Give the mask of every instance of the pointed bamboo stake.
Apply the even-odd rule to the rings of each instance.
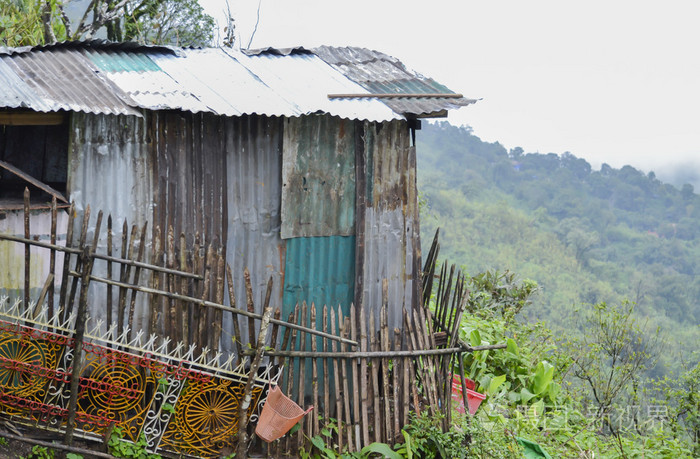
[[[127,334],[127,338],[130,342],[132,336],[134,325],[135,304],[137,291],[132,289],[128,317],[128,325],[129,331]],[[146,242],[146,237],[147,223],[145,223],[141,231],[137,258],[138,263],[142,261],[145,250]],[[134,271],[134,279],[133,284],[138,286],[140,281],[141,267],[137,266]]]
[[[406,426],[409,422],[410,402],[410,398],[409,385],[411,381],[413,381],[410,377],[410,371],[409,367],[412,366],[412,360],[405,357],[401,359],[402,363],[402,368],[403,372],[402,379],[402,401],[401,403],[403,411],[402,426]],[[406,349],[410,348],[407,342],[406,344]],[[416,384],[410,384],[414,386]]]
[[[220,248],[217,255],[217,271],[215,295],[215,302],[219,304],[224,304],[225,276],[225,260],[221,248]],[[217,309],[211,312],[214,318],[213,323],[213,338],[210,347],[216,351],[220,349],[223,323],[223,315],[222,311]],[[265,304],[269,304],[269,299],[266,297]],[[271,278],[269,282],[273,282]]]
[[[389,358],[382,358],[382,373],[384,406],[384,429],[385,437],[384,442],[391,443],[393,439],[391,416],[391,395],[389,371]],[[381,339],[380,344],[382,351],[390,351],[388,323],[388,317],[387,296],[384,296],[380,319],[380,331]],[[387,293],[386,288],[387,284],[386,279],[383,283],[383,289],[385,294]]]
[[[163,298],[156,295],[150,295],[150,313],[149,327],[148,331],[149,335],[161,332],[162,327],[158,327],[159,319],[164,318],[163,302]],[[151,262],[155,265],[160,265],[162,261],[161,246],[161,230],[160,226],[156,226],[154,233],[154,238],[152,246]],[[150,284],[153,289],[158,290],[160,289],[161,273],[151,269],[151,280]],[[163,329],[161,333],[165,333]]]
[[[62,321],[65,320],[65,314],[68,290],[68,276],[70,269],[70,265],[71,257],[70,253],[66,252],[65,251],[64,256],[61,283],[59,294],[59,316]],[[73,247],[74,214],[74,203],[71,203],[68,213],[68,218],[66,238],[66,247]]]
[[[380,402],[379,395],[379,367],[380,359],[375,358],[371,360],[371,383],[373,388],[374,400],[374,436],[375,442],[383,442]],[[375,351],[378,350],[376,335],[375,318],[373,312],[370,316],[369,323],[371,345],[371,350]]]
[[[341,373],[343,393],[342,395],[344,404],[344,414],[343,418],[345,426],[347,430],[347,440],[349,452],[354,452],[354,446],[352,428],[353,430],[350,407],[350,396],[348,380],[348,370],[347,368],[348,360],[344,358],[340,360],[341,366]],[[349,318],[343,318],[341,306],[339,304],[338,311],[339,325],[342,324],[340,331],[341,336],[347,338],[349,334]],[[344,351],[345,345],[340,344],[341,351]]]
[[[48,317],[52,318],[54,317],[55,295],[56,264],[56,250],[50,250],[49,273],[52,279],[48,294]],[[51,211],[51,219],[50,242],[54,246],[57,241],[57,201],[56,196],[52,196]]]
[[[367,372],[368,362],[368,358],[362,358],[360,368],[360,387],[362,391],[361,396],[362,404],[361,408],[362,428],[362,437],[363,445],[370,445],[369,430],[369,403],[368,376]],[[361,352],[368,352],[367,335],[367,327],[364,308],[360,308],[360,344]]]
[[[342,401],[340,389],[340,376],[338,359],[333,359],[334,386],[336,406],[336,417],[338,425],[338,445],[339,451],[343,451],[343,439],[342,416]],[[336,314],[334,308],[330,307],[331,333],[335,335],[336,329]],[[340,343],[331,343],[333,348],[340,351]]]
[[[408,335],[407,344],[409,350],[417,350],[417,341],[411,324],[411,320],[409,315],[405,308],[403,309],[404,325]],[[417,391],[417,384],[413,383],[411,389],[413,397],[414,409],[417,415],[420,415],[421,409]],[[420,357],[411,362],[409,366],[410,380],[412,381],[416,381],[416,369],[418,366],[420,361]],[[425,386],[425,381],[422,379],[423,386]]]
[[[314,357],[311,361],[312,365],[312,403],[314,407],[318,407],[319,405],[318,371],[318,359]],[[312,424],[312,430],[310,436],[316,435],[319,431],[319,427],[318,416],[311,416]],[[312,303],[310,314],[310,327],[316,327],[316,308],[314,303]],[[310,336],[312,353],[317,351],[317,340],[315,336]]]
[[[136,225],[133,225],[128,241],[128,245],[126,240],[127,234],[127,223],[125,219],[124,226],[124,232],[122,236],[122,254],[129,260],[133,260],[133,254],[135,241],[138,229]],[[118,313],[119,315],[119,331],[121,331],[125,325],[126,321],[128,325],[128,318],[126,315],[126,298],[129,291],[125,288],[120,288],[119,297]],[[120,281],[125,284],[129,282],[131,266],[122,263]]]
[[[99,211],[97,219],[93,242],[91,246],[84,246],[81,258],[83,259],[81,264],[83,271],[81,274],[81,290],[75,326],[74,343],[74,352],[71,373],[66,432],[65,433],[64,442],[69,446],[73,446],[73,433],[75,426],[77,402],[79,389],[79,382],[82,371],[83,359],[82,352],[87,312],[88,292],[90,281],[90,275],[92,271],[94,260],[93,256],[98,242],[102,216],[102,211]]]
[[[331,417],[330,392],[330,359],[326,358],[321,359],[323,379],[323,401],[324,399],[322,415],[324,422],[324,424],[329,422]],[[327,305],[324,305],[322,315],[322,329],[324,332],[328,332],[328,309]],[[322,343],[324,352],[328,351],[328,341],[323,337]],[[329,439],[325,436],[323,436],[324,444],[328,445]]]
[[[252,401],[252,391],[253,385],[257,371],[261,363],[268,331],[269,322],[272,314],[272,308],[267,304],[264,310],[263,316],[256,346],[256,353],[252,362],[246,385],[243,394],[243,398],[238,410],[238,440],[236,457],[247,457],[248,445],[248,437],[247,433],[248,419],[247,413]],[[273,282],[271,277],[268,286]]]
[[[298,400],[298,404],[303,407],[305,404],[305,395],[306,389],[305,385],[306,367],[306,357],[300,359],[299,372]],[[308,308],[305,300],[302,304],[301,315],[301,324],[308,327],[307,316]],[[304,440],[304,431],[309,434],[310,428],[302,429],[304,428],[298,430],[298,444],[301,445]],[[306,333],[301,333],[300,340],[300,350],[306,350]],[[301,421],[304,427],[304,421],[309,421],[306,419]]]
[[[107,285],[106,312],[107,327],[109,328],[113,321],[113,297],[112,299],[113,288],[111,285]],[[110,258],[112,256],[113,242],[112,240],[113,236],[112,217],[110,213],[107,220],[107,254]],[[113,275],[113,265],[112,261],[107,261],[107,279],[113,280],[112,273]]]
[[[255,309],[253,301],[253,295],[250,272],[247,267],[244,270],[244,277],[246,294],[247,306],[247,310],[252,313],[254,313]],[[254,320],[252,317],[248,317],[248,323],[249,343],[253,343],[255,338],[254,337]]]
[[[190,328],[189,311],[191,304],[189,303],[181,303],[178,309],[178,327],[181,328],[182,340],[185,346],[188,346],[190,342]],[[188,271],[187,260],[186,238],[184,233],[181,232],[179,240],[179,261],[178,266],[181,271]],[[182,276],[179,280],[179,290],[181,294],[186,295],[188,292],[188,284],[189,280]],[[210,347],[216,352],[217,349]]]
[[[393,361],[392,378],[393,400],[393,421],[394,419],[393,431],[395,436],[399,438],[402,426],[400,423],[401,419],[400,412],[401,409],[399,392],[401,387],[402,363],[402,359],[396,357]],[[397,328],[394,329],[394,350],[396,351],[400,350],[401,342],[400,330]],[[392,442],[393,438],[388,440]]]
[[[204,286],[202,295],[202,299],[208,300],[210,295],[211,285],[211,274],[214,255],[213,247],[210,244],[206,253],[204,277]],[[207,315],[207,308],[201,306],[196,309],[197,313],[197,326],[196,343],[201,346],[204,346],[206,327],[209,325],[206,323]],[[251,347],[255,341],[255,339],[250,342]]]
[[[204,260],[202,254],[202,247],[200,241],[200,233],[196,231],[193,249],[192,273],[202,273],[204,269]],[[191,304],[188,309],[189,335],[188,340],[189,338],[190,343],[196,342],[197,338],[195,335],[197,332],[197,321],[199,317],[199,309],[196,304]],[[197,279],[194,280],[192,290],[192,296],[197,296],[203,288],[203,277],[201,280]],[[239,353],[238,362],[242,358]]]
[[[300,358],[292,358],[287,366],[287,371],[285,381],[285,392],[289,398],[293,398],[294,380],[298,378],[294,374],[293,369]],[[299,305],[296,303],[294,311],[294,324],[301,324],[301,317]],[[290,344],[290,349],[297,349],[297,329],[293,329]],[[289,452],[290,450],[291,434],[285,438],[285,451]]]
[[[31,284],[30,280],[31,266],[31,245],[25,242],[24,276],[24,301],[22,306],[23,310],[29,309],[30,299],[30,290]],[[30,194],[29,189],[25,186],[24,193],[24,236],[27,240],[31,239],[30,224]]]
[[[90,206],[87,206],[84,213],[79,242],[79,247],[82,249],[86,244],[87,235],[90,213]],[[69,297],[66,306],[66,312],[65,310],[66,317],[70,317],[72,312],[75,299],[77,293],[79,278],[75,277],[72,282]],[[83,260],[79,256],[76,260],[75,269],[76,272],[80,272],[82,268],[81,264]]]
[[[359,360],[355,359],[350,360],[352,379],[353,407],[353,419],[355,446],[355,451],[360,451],[362,443],[361,444],[360,429],[360,394],[359,373],[358,368]],[[349,317],[350,321],[350,337],[352,340],[357,342],[357,335],[356,312],[354,304],[351,304]]]
[[[242,346],[238,314],[232,314],[233,334],[234,335],[233,339],[237,354],[239,363],[242,356]],[[228,282],[229,303],[232,308],[236,308],[236,303],[233,280],[232,273],[230,265],[226,264],[226,271]],[[285,331],[289,331],[288,327]]]

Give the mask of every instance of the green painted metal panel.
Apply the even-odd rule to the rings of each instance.
[[[353,235],[355,230],[355,166],[354,121],[326,116],[315,115],[299,118],[289,118],[285,120],[283,150],[281,232],[282,238],[321,236]]]
[[[321,324],[322,309],[324,304],[336,308],[340,305],[344,315],[348,315],[350,305],[353,300],[355,276],[355,236],[331,236],[326,237],[292,238],[287,240],[283,301],[283,317],[287,317],[294,309],[295,305],[306,301],[307,305],[315,304],[317,309],[317,324]]]

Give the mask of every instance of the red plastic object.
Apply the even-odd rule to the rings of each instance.
[[[478,409],[481,403],[486,397],[486,395],[479,393],[475,391],[475,382],[465,377],[465,385],[467,389],[467,394],[468,410],[471,415],[474,415]],[[462,391],[461,378],[454,374],[452,382],[452,402],[455,410],[460,413],[465,413],[464,401]]]

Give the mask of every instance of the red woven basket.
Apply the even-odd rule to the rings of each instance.
[[[293,401],[286,396],[280,391],[278,386],[274,385],[269,391],[268,396],[257,424],[255,432],[259,438],[267,442],[271,442],[285,435],[296,423],[313,409],[313,406],[305,411]]]

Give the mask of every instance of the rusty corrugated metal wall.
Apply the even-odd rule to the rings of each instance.
[[[284,130],[282,184],[282,238],[286,239],[287,245],[285,272],[283,316],[289,314],[298,302],[315,303],[319,309],[318,320],[320,324],[320,311],[323,305],[335,307],[341,305],[347,314],[354,295],[355,258],[355,125],[353,121],[327,116],[315,116],[285,119]]]
[[[382,280],[388,279],[389,326],[402,328],[402,307],[410,310],[419,297],[420,254],[415,159],[415,147],[410,145],[410,135],[407,123],[398,121],[384,124],[364,122],[356,138],[358,171],[357,225],[358,251],[357,255],[358,276],[354,300],[368,311],[374,312],[377,320],[382,300]]]
[[[199,233],[201,245],[211,243],[224,248],[227,231],[226,178],[226,156],[224,148],[225,118],[208,114],[171,111],[151,112],[148,118],[147,139],[153,164],[154,204],[152,214],[152,228],[159,227],[165,232],[172,225],[176,237],[183,233],[188,237],[187,244],[193,244],[195,235]]]
[[[145,118],[122,115],[99,115],[72,113],[70,124],[68,187],[70,199],[75,203],[77,215],[74,228],[80,228],[83,213],[89,204],[92,213],[91,224],[95,224],[97,211],[102,210],[104,214],[98,248],[99,253],[107,253],[106,229],[108,216],[112,214],[113,238],[115,247],[121,247],[122,230],[124,221],[128,222],[127,236],[132,225],[142,226],[147,222],[152,229],[154,204],[153,157],[149,149],[151,144],[147,135]],[[89,313],[92,317],[106,319],[105,302],[107,287],[100,283],[93,283],[90,290],[91,298],[96,300],[89,303]],[[135,319],[136,327],[140,328],[147,322],[147,311],[141,299],[137,304]],[[107,277],[107,266],[105,262],[99,261],[94,264],[93,274],[100,277]],[[146,259],[151,250],[145,250]],[[78,240],[77,229],[73,236]]]
[[[271,306],[282,307],[282,286],[284,281],[285,243],[280,237],[280,208],[282,153],[282,118],[250,116],[225,119],[225,145],[228,188],[227,192],[228,224],[226,258],[234,276],[235,294],[238,306],[245,308],[245,290],[243,280],[243,270],[247,267],[250,272],[256,306],[260,310],[268,279],[273,277],[273,292],[271,298]],[[233,345],[227,334],[231,329],[230,318],[225,317],[223,347]],[[245,330],[247,322],[241,319],[241,329]]]
[[[298,300],[347,307],[352,300],[371,311],[378,311],[382,301],[382,279],[388,279],[391,327],[402,327],[401,310],[417,301],[419,262],[417,191],[415,183],[415,152],[406,122],[378,123],[342,120],[325,115],[299,119],[252,116],[229,118],[179,112],[147,112],[145,120],[130,116],[74,115],[71,134],[70,183],[71,197],[81,204],[105,210],[140,225],[146,219],[152,228],[173,225],[177,236],[184,231],[190,245],[198,232],[201,243],[212,242],[222,244],[234,274],[237,305],[244,305],[243,268],[248,267],[259,307],[268,277],[274,277],[273,306],[282,306],[286,314]],[[228,347],[231,324],[225,322],[224,345]],[[283,239],[286,215],[287,238]]]
[[[79,113],[72,113],[70,124],[68,188],[70,200],[75,202],[77,211],[82,211],[89,205],[93,211],[103,210],[105,217],[109,214],[115,217],[114,226],[120,231],[124,218],[131,224],[143,225],[147,220],[151,225],[153,202],[153,165],[145,130],[144,119],[135,116],[95,115]]]
[[[315,115],[301,118],[286,118],[284,128],[282,202],[282,238],[350,235],[354,234],[355,173],[354,136],[354,121],[326,116]]]

